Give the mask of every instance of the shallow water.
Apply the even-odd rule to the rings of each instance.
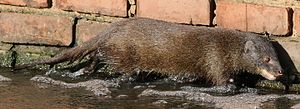
[[[149,97],[138,98],[137,95],[141,92],[143,88],[133,89],[136,84],[125,84],[118,88],[111,89],[113,93],[111,98],[106,98],[94,96],[93,93],[82,88],[76,88],[66,89],[58,86],[54,86],[47,84],[43,84],[31,81],[30,80],[34,75],[31,73],[22,74],[22,73],[17,74],[13,74],[9,69],[5,68],[1,68],[0,74],[13,80],[12,82],[0,82],[0,108],[13,109],[46,109],[44,108],[53,109],[63,109],[67,108],[72,109],[94,109],[98,108],[111,109],[138,109],[142,108],[147,109],[152,109],[173,107],[184,108],[182,107],[193,108],[198,108],[209,109],[209,107],[201,104],[195,104],[187,102],[186,101],[176,97],[170,98],[162,98],[169,102],[167,105],[160,105],[154,104],[152,103],[158,100],[161,100],[161,98],[157,98]],[[126,96],[122,98],[122,95],[128,95]],[[142,85],[147,85],[146,83]]]
[[[0,75],[11,78],[14,81],[10,82],[0,82],[0,108],[11,109],[78,109],[142,109],[162,109],[166,108],[179,109],[189,109],[193,108],[202,109],[215,109],[215,103],[207,103],[187,100],[182,97],[164,97],[160,96],[148,97],[138,97],[144,90],[149,89],[153,89],[163,91],[173,91],[180,90],[180,87],[186,84],[166,83],[161,82],[139,83],[130,83],[120,84],[120,87],[110,88],[111,94],[111,98],[107,98],[99,96],[95,96],[91,91],[88,91],[83,88],[73,88],[67,89],[59,86],[55,86],[48,84],[38,83],[29,80],[37,73],[41,73],[43,72],[33,71],[29,72],[13,74],[9,69],[5,68],[0,68]],[[300,100],[292,100],[281,98],[276,100],[264,102],[261,108],[270,109],[276,108],[281,109],[285,109],[290,107],[296,104],[300,103]],[[268,92],[272,94],[272,91]]]

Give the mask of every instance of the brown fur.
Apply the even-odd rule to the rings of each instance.
[[[106,63],[114,68],[116,72],[121,72],[129,74],[139,71],[152,71],[169,75],[186,74],[196,75],[205,78],[215,84],[219,85],[228,82],[230,76],[242,70],[248,70],[250,73],[259,74],[257,69],[260,65],[262,57],[266,56],[271,57],[274,63],[274,69],[271,69],[272,72],[281,71],[275,52],[271,44],[265,39],[254,34],[225,29],[216,28],[200,27],[190,26],[143,18],[135,18],[124,21],[117,22],[93,39],[83,44],[68,50],[60,55],[50,59],[31,63],[19,66],[15,69],[20,69],[40,64],[55,64],[67,61],[72,62],[91,54],[94,58],[102,57],[106,62]],[[252,58],[253,53],[247,54],[249,50],[252,51],[254,46],[254,57],[258,55],[258,58]],[[250,47],[246,42],[251,41]],[[264,53],[266,50],[272,53]],[[93,63],[97,63],[96,58]],[[261,49],[263,45],[265,49]]]

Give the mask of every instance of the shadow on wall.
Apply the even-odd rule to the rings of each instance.
[[[282,46],[281,44],[280,44],[276,41],[272,41],[273,46],[274,46],[276,51],[281,65],[284,70],[286,76],[281,79],[283,83],[292,84],[299,84],[300,82],[300,75],[297,75],[298,72],[296,67],[295,66],[295,65],[291,58],[287,52]]]

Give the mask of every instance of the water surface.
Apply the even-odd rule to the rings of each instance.
[[[11,109],[164,109],[168,108],[177,109],[190,109],[194,108],[201,109],[215,109],[215,103],[200,102],[187,100],[186,98],[182,97],[166,97],[162,96],[146,97],[139,97],[137,96],[147,89],[152,89],[162,91],[176,91],[181,90],[180,87],[185,85],[190,86],[192,84],[166,83],[162,82],[164,81],[148,82],[142,82],[128,83],[120,84],[120,87],[110,88],[111,94],[111,98],[96,96],[90,91],[88,91],[83,88],[73,88],[67,89],[60,86],[56,86],[48,84],[43,83],[39,83],[29,80],[37,74],[43,74],[45,71],[35,71],[33,70],[20,73],[13,73],[7,68],[0,68],[0,75],[11,78],[14,81],[10,82],[0,82],[0,108]],[[298,99],[291,100],[289,99],[282,98],[273,100],[264,102],[261,108],[266,109],[271,109],[275,108],[280,109],[284,109],[289,108],[294,105],[300,103]],[[264,95],[277,93],[276,94],[280,95],[285,95],[279,91],[274,91],[270,90]],[[222,95],[229,98],[234,95]],[[64,81],[72,82],[69,78]],[[73,82],[77,82],[79,80],[73,81]],[[246,96],[250,99],[252,97]]]

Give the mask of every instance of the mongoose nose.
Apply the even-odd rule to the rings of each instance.
[[[276,76],[280,76],[283,75],[283,71],[278,71]]]

